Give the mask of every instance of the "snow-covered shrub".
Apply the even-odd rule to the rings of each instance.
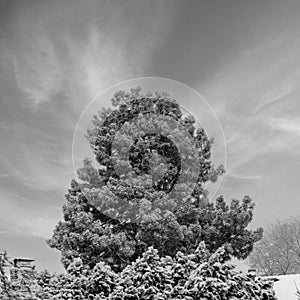
[[[119,300],[196,300],[200,299],[207,300],[248,300],[252,299],[271,300],[276,300],[272,281],[257,278],[253,271],[246,274],[236,271],[234,266],[228,263],[228,254],[224,247],[219,248],[215,253],[210,254],[202,241],[193,254],[187,255],[179,251],[174,258],[168,256],[160,257],[156,248],[151,247],[139,258],[124,269],[119,273],[112,271],[111,267],[103,262],[98,263],[92,270],[85,267],[80,259],[76,259],[68,266],[68,273],[58,275],[42,272],[38,274],[31,288],[34,295],[33,299],[44,300]]]
[[[178,252],[175,259],[168,257],[159,257],[156,250],[151,247],[148,250],[141,258],[124,269],[117,278],[116,285],[117,287],[109,297],[108,300],[130,300],[128,299],[143,300],[153,299],[160,300],[166,300],[170,299],[175,300],[194,300],[198,299],[209,300],[221,299],[227,300],[240,299],[244,300],[249,299],[258,299],[271,300],[276,299],[272,286],[272,282],[257,278],[253,273],[243,274],[235,270],[233,265],[225,262],[227,259],[227,254],[224,248],[220,248],[217,252],[211,255],[207,252],[204,243],[201,243],[194,254],[190,255],[184,255],[180,252]]]

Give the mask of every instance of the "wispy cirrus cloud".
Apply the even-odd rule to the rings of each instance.
[[[267,110],[275,106],[280,102],[284,101],[285,97],[288,97],[291,93],[293,91],[293,87],[286,85],[281,90],[277,91],[274,92],[274,95],[264,96],[265,100],[266,99],[263,103],[259,103],[257,107],[255,107],[255,108],[251,115],[254,115],[265,112]]]
[[[288,134],[292,134],[296,136],[296,138],[299,138],[300,132],[300,119],[299,117],[293,118],[289,118],[271,117],[265,117],[264,121],[272,128],[275,130],[279,130],[283,132]],[[300,143],[300,140],[297,141]]]
[[[20,250],[14,251],[14,255],[23,255],[27,245],[19,245],[26,237],[29,244],[33,240],[49,238],[57,222],[61,217],[61,207],[64,202],[64,196],[72,178],[74,177],[71,156],[73,131],[81,112],[93,97],[104,89],[120,81],[134,77],[144,76],[152,56],[152,51],[161,46],[171,26],[175,4],[158,1],[151,2],[129,1],[101,1],[91,0],[88,5],[83,1],[48,1],[27,3],[15,1],[2,5],[0,37],[0,139],[1,143],[0,154],[0,219],[1,247]],[[43,257],[44,263],[50,258]],[[17,237],[10,240],[9,236]]]
[[[213,103],[224,129],[227,143],[228,155],[227,171],[220,193],[242,196],[247,193],[253,196],[260,208],[256,216],[258,223],[262,224],[266,221],[263,211],[267,211],[268,207],[273,208],[271,215],[275,218],[280,218],[283,209],[287,209],[291,215],[298,205],[293,195],[300,191],[295,185],[296,179],[299,175],[300,145],[300,121],[299,117],[300,105],[299,99],[300,95],[299,81],[300,77],[300,63],[298,56],[300,49],[299,34],[296,23],[291,23],[289,28],[282,27],[276,30],[276,34],[272,33],[262,37],[253,45],[249,44],[235,59],[227,63],[213,76],[200,85],[204,95]]]
[[[109,85],[134,76],[141,76],[151,57],[151,50],[155,49],[162,43],[167,31],[166,25],[172,22],[171,16],[174,9],[165,2],[155,1],[155,6],[148,3],[139,3],[138,1],[110,2],[91,1],[88,7],[80,1],[73,1],[71,5],[66,6],[58,0],[53,5],[47,4],[29,6],[24,4],[18,4],[19,9],[15,9],[15,20],[13,38],[7,46],[7,52],[12,62],[17,86],[32,103],[39,104],[55,99],[57,95],[69,96],[73,103],[78,100],[82,104]],[[35,18],[35,22],[31,22],[32,18]],[[141,31],[139,24],[143,27]]]

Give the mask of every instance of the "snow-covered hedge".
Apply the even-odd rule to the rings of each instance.
[[[35,299],[52,300],[52,299],[83,300],[192,300],[200,299],[207,300],[232,300],[239,299],[246,300],[250,299],[275,300],[272,281],[257,278],[253,273],[246,274],[236,271],[234,266],[226,262],[227,254],[223,247],[213,254],[209,254],[206,249],[204,243],[200,243],[194,254],[188,255],[178,252],[175,258],[167,257],[160,257],[157,250],[151,247],[138,259],[119,273],[113,272],[109,266],[102,262],[98,263],[92,270],[85,268],[80,259],[76,259],[68,268],[68,274],[57,275],[43,272],[38,275],[31,289]]]
[[[243,274],[234,270],[234,266],[225,262],[227,255],[224,248],[220,248],[217,252],[212,255],[208,254],[203,243],[201,243],[194,254],[186,256],[179,252],[174,260],[169,257],[159,257],[156,250],[151,248],[139,259],[134,263],[126,268],[118,277],[116,283],[116,287],[107,299],[111,300],[148,299],[166,300],[168,299],[177,300],[182,299],[189,300],[204,299],[202,300],[229,299],[276,299],[272,287],[272,283],[257,278],[252,274]]]

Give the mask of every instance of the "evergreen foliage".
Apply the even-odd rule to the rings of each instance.
[[[211,160],[212,140],[208,139],[203,128],[199,127],[192,116],[184,114],[177,103],[166,94],[143,95],[139,87],[128,92],[117,92],[112,99],[115,109],[105,109],[93,117],[94,128],[88,130],[87,137],[99,164],[99,169],[95,169],[89,159],[84,159],[84,165],[78,172],[81,183],[73,180],[66,196],[66,203],[63,208],[64,220],[59,222],[54,231],[53,237],[48,241],[48,245],[61,251],[63,264],[67,268],[74,258],[78,257],[91,268],[101,261],[107,263],[115,271],[120,271],[144,253],[149,246],[155,247],[160,255],[175,257],[177,251],[187,254],[192,254],[201,240],[205,242],[209,251],[213,252],[223,245],[232,256],[242,259],[247,257],[253,248],[253,244],[261,238],[263,229],[253,231],[246,228],[252,220],[254,204],[247,195],[242,201],[232,200],[228,205],[221,195],[214,203],[208,202],[204,185],[209,181],[213,182],[225,172],[222,166],[215,168]],[[169,133],[169,137],[161,134],[150,134],[149,128],[163,128],[163,132]],[[179,196],[191,190],[190,196],[184,198]],[[179,193],[173,193],[175,185],[179,186]],[[184,159],[187,163],[186,174],[183,168]],[[186,158],[196,155],[197,161]],[[198,165],[197,174],[191,165]],[[122,177],[117,170],[125,171]],[[179,182],[181,176],[185,176],[183,181]],[[178,131],[184,132],[183,138]],[[132,126],[131,120],[137,120]],[[135,136],[133,145],[131,136]],[[192,153],[192,144],[196,147]],[[127,149],[124,153],[123,146]]]
[[[224,247],[219,248],[214,254],[210,254],[206,247],[204,242],[201,242],[193,254],[186,255],[178,251],[174,257],[167,256],[161,257],[155,248],[149,247],[143,255],[129,265],[120,272],[116,273],[104,262],[97,263],[93,269],[86,268],[80,259],[76,259],[68,266],[68,273],[59,275],[51,274],[46,271],[39,273],[31,286],[32,298],[20,293],[18,297],[13,299],[58,300],[155,300],[194,300],[235,299],[248,300],[252,299],[275,300],[272,281],[258,278],[253,273],[243,274],[235,270],[233,265],[226,262],[228,254]]]

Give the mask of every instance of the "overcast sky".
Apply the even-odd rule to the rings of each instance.
[[[80,114],[93,97],[106,88],[121,81],[142,76],[152,76],[165,77],[183,82],[200,92],[215,110],[224,130],[228,152],[227,171],[218,194],[224,194],[227,200],[250,195],[256,203],[255,217],[251,227],[264,226],[277,219],[282,219],[300,214],[300,100],[300,1],[285,0],[169,1],[79,1],[75,0],[45,1],[8,1],[0,1],[0,77],[0,249],[6,249],[11,256],[28,256],[37,259],[38,267],[57,271],[62,270],[59,260],[60,254],[46,245],[45,239],[51,237],[53,228],[61,217],[61,207],[64,202],[64,196],[74,175],[71,157],[73,131]]]

